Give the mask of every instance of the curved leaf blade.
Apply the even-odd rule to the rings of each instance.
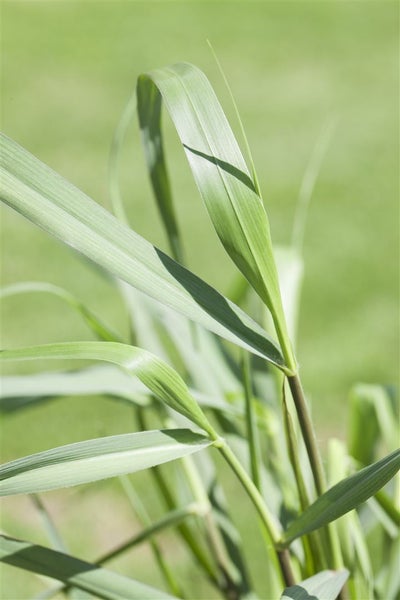
[[[55,448],[18,459],[0,466],[0,496],[30,494],[83,484],[143,470],[194,453],[207,447],[212,443],[210,439],[195,433],[188,429],[173,429],[169,430],[158,430],[111,436],[89,440]]]
[[[193,65],[185,63],[177,64],[152,71],[139,77],[137,87],[138,110],[140,126],[151,180],[158,203],[170,204],[170,194],[160,126],[161,98],[163,99],[185,150],[195,180],[216,231],[226,251],[271,311],[288,366],[295,370],[295,362],[291,349],[286,327],[279,287],[278,275],[274,259],[268,219],[263,204],[229,124],[211,85],[203,72]]]
[[[1,381],[0,392],[0,412],[8,412],[22,408],[34,402],[39,402],[46,399],[69,396],[96,395],[111,396],[143,407],[150,403],[149,390],[142,384],[140,380],[134,379],[120,368],[110,364],[100,364],[77,370],[54,372],[43,372],[31,374],[3,376]]]
[[[53,578],[87,592],[95,594],[99,598],[107,600],[151,600],[173,600],[172,596],[162,591],[158,590],[134,580],[69,555],[27,542],[0,535],[0,561],[7,564],[44,576]]]
[[[74,248],[119,278],[228,340],[262,357],[285,370],[285,362],[275,342],[248,315],[206,283],[176,262],[119,221],[104,209],[9,138],[0,135],[1,199],[8,205],[36,224]]]
[[[334,571],[325,570],[295,585],[285,589],[280,599],[281,600],[336,600],[349,575],[348,570]]]
[[[323,526],[335,520],[352,510],[375,494],[396,474],[400,467],[400,450],[396,450],[379,461],[359,471],[335,485],[322,495],[297,518],[293,521],[284,534],[282,541],[282,546],[287,546],[292,541],[298,537]]]
[[[114,363],[139,378],[142,383],[160,400],[193,422],[213,436],[214,432],[204,414],[192,396],[183,380],[174,369],[154,355],[142,349],[124,344],[111,342],[68,342],[64,343],[51,344],[1,351],[0,360],[24,360],[45,359],[96,360]]]

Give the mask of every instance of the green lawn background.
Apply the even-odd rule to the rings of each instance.
[[[273,240],[280,244],[289,242],[299,185],[310,154],[323,126],[332,117],[337,119],[336,129],[321,171],[309,215],[305,244],[306,269],[299,329],[299,356],[306,389],[311,400],[322,440],[329,434],[345,435],[346,403],[349,387],[357,381],[396,383],[398,376],[398,61],[398,6],[396,2],[16,2],[2,3],[2,130],[108,208],[107,163],[111,137],[121,111],[141,72],[182,60],[196,63],[210,77],[229,117],[234,118],[230,102],[205,41],[210,38],[229,79],[250,141],[271,224]],[[2,210],[2,284],[31,280],[51,281],[72,291],[124,334],[128,324],[120,302],[111,286],[75,254],[10,210]],[[105,400],[93,399],[66,399],[2,419],[3,459],[8,459],[59,444],[131,430],[124,409]],[[223,292],[227,290],[235,272],[216,239],[171,126],[165,118],[171,176],[190,267]],[[79,319],[58,301],[39,295],[3,301],[1,326],[3,347],[92,338]],[[135,124],[124,149],[121,182],[133,228],[164,249],[166,245],[149,188]],[[24,501],[19,499],[10,522],[24,536],[28,525],[18,517],[17,505],[24,512]],[[27,372],[39,368],[32,364],[17,367]],[[62,526],[77,522],[78,510]],[[81,547],[90,554],[97,541]],[[21,590],[34,583],[22,578]],[[37,523],[29,523],[33,535],[37,535]],[[119,540],[115,520],[112,537]],[[112,494],[113,488],[103,485],[103,492]],[[115,511],[107,505],[104,515]]]

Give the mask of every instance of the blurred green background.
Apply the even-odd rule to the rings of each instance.
[[[230,101],[205,40],[210,39],[230,81],[252,149],[271,224],[274,243],[288,243],[301,179],[315,142],[328,119],[337,118],[337,126],[321,170],[309,214],[305,244],[306,269],[299,326],[298,356],[322,442],[328,434],[345,436],[346,402],[349,387],[357,381],[397,383],[399,362],[398,331],[398,2],[92,2],[2,2],[2,130],[103,205],[109,207],[107,184],[107,160],[113,131],[140,72],[179,61],[193,62],[207,73],[229,117],[234,117]],[[72,252],[10,210],[2,210],[2,285],[25,280],[44,280],[66,287],[123,334],[127,332],[127,319],[113,287]],[[128,431],[132,428],[124,409],[99,398],[63,400],[2,418],[3,459],[86,438]],[[171,176],[190,267],[224,293],[235,273],[214,234],[171,126],[165,118]],[[41,295],[4,300],[2,311],[2,346],[8,346],[92,338],[80,320],[58,301]],[[83,527],[98,531],[92,542],[82,542],[80,555],[93,556],[93,550],[124,533],[126,506],[121,507],[111,484],[105,483],[95,489],[51,495],[67,536]],[[122,189],[134,229],[163,249],[167,248],[149,188],[135,123],[124,150],[121,174]],[[24,499],[5,503],[6,524],[14,533],[44,541]],[[41,583],[31,578],[14,579],[9,568],[4,579],[8,597],[23,598],[26,590],[41,589]],[[88,494],[99,497],[98,524],[92,516],[85,521],[79,509]],[[155,583],[151,570],[144,570],[142,556],[138,574]],[[19,372],[38,369],[38,365],[18,365]],[[174,549],[176,562],[183,561],[178,548]]]

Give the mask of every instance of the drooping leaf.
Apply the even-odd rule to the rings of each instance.
[[[190,420],[209,433],[213,431],[203,412],[190,394],[187,387],[182,379],[175,370],[158,358],[145,350],[124,344],[109,342],[69,342],[65,343],[52,344],[1,351],[0,360],[64,359],[84,359],[105,361],[115,364],[138,377],[145,386],[160,400]]]
[[[217,233],[226,251],[271,311],[286,362],[290,369],[295,370],[296,366],[286,328],[271,240],[268,220],[263,204],[229,124],[209,81],[197,67],[183,62],[141,75],[138,80],[137,91],[139,121],[149,170],[156,198],[170,196],[160,125],[161,101],[163,100],[175,126],[186,153],[195,180]]]
[[[335,520],[358,506],[372,496],[379,490],[396,474],[400,467],[400,450],[397,450],[375,463],[363,469],[341,481],[319,497],[312,505],[293,521],[284,534],[282,541],[283,546],[289,545],[291,541],[304,534],[319,528]]]
[[[172,600],[173,596],[129,578],[66,554],[27,542],[0,535],[0,558],[1,562],[30,571],[39,575],[53,578],[83,590],[94,594],[99,598],[107,600],[163,600]]]
[[[285,589],[280,600],[336,600],[340,592],[348,577],[349,573],[347,570],[335,571],[325,570],[295,585]]]
[[[124,225],[88,197],[7,137],[1,134],[0,145],[1,200],[44,229],[62,240],[119,278],[228,340],[245,348],[286,370],[284,360],[277,346],[262,329],[240,309],[207,284]]]
[[[89,440],[55,448],[15,460],[0,466],[0,496],[34,493],[78,485],[116,476],[131,473],[173,460],[203,449],[212,444],[211,440],[187,429],[173,429],[169,430],[158,430],[111,436]]]

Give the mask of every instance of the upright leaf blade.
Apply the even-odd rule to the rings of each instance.
[[[62,240],[119,278],[228,340],[257,354],[285,370],[285,363],[277,346],[259,326],[240,309],[207,284],[124,225],[88,197],[7,137],[1,134],[0,145],[1,200],[44,229]]]
[[[173,600],[173,597],[166,593],[121,575],[69,555],[27,542],[0,535],[0,562],[24,569],[43,576],[49,577],[74,586],[80,589],[94,594],[99,598],[107,600],[163,600]]]
[[[161,95],[165,103],[185,150],[195,180],[217,233],[225,249],[271,311],[287,364],[292,370],[296,367],[287,332],[280,294],[278,278],[272,248],[268,219],[261,200],[232,131],[210,83],[202,72],[191,64],[180,63],[167,67],[155,70],[138,78],[137,90],[139,119],[150,173],[156,197],[170,194],[166,171],[160,126]]]
[[[15,460],[0,467],[0,495],[30,494],[88,483],[145,469],[188,455],[205,448],[211,444],[211,440],[187,429],[171,429],[150,431],[112,436],[66,445]]]

